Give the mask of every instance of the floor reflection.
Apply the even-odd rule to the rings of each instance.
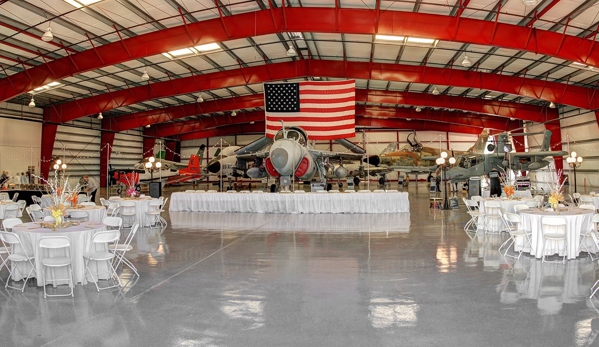
[[[366,232],[370,231],[385,232],[409,232],[410,224],[410,213],[376,214],[270,214],[248,213],[180,212],[169,212],[173,230],[180,230],[192,228],[196,231],[216,231],[225,230],[230,231],[253,230],[260,228],[261,231],[292,232],[304,232],[308,231],[325,232]]]

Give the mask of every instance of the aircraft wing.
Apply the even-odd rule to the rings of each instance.
[[[406,166],[394,165],[389,168],[393,170],[393,171],[397,171],[409,173],[428,173],[435,172],[437,168],[437,165],[428,167],[424,166]]]
[[[313,150],[309,150],[309,153],[315,158],[328,158],[348,160],[361,160],[363,157],[363,155],[355,153],[349,153],[335,152],[327,151]]]
[[[558,156],[564,156],[568,155],[568,152],[564,151],[540,151],[538,152],[528,152],[510,153],[510,156],[517,158],[521,157],[525,157],[526,158],[535,156],[539,157]]]
[[[262,151],[260,152],[249,153],[241,154],[237,154],[236,157],[238,159],[245,160],[247,161],[254,160],[257,158],[265,158],[269,156],[269,151]]]

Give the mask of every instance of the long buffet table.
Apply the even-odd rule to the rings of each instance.
[[[310,214],[327,213],[386,213],[409,212],[408,193],[395,191],[388,192],[348,193],[260,193],[185,193],[181,192],[172,194],[169,209],[171,211],[216,212],[278,213],[291,213],[295,214],[304,213]]]

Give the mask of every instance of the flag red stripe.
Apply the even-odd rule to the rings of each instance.
[[[353,114],[355,111],[355,106],[338,107],[332,108],[328,108],[324,107],[320,108],[304,108],[300,106],[300,112],[303,113],[321,113],[325,112],[327,113],[332,112],[336,112],[351,111]],[[323,117],[323,121],[324,119],[326,117]]]
[[[355,88],[333,89],[306,89],[300,88],[300,97],[307,94],[340,94],[351,93],[355,91]]]
[[[318,122],[320,118],[314,117],[307,117],[300,115],[296,116],[293,116],[281,118],[282,117],[275,117],[267,116],[266,121],[270,121],[277,122],[282,119],[285,121],[297,121]],[[335,117],[327,117],[323,120],[326,122],[331,122],[347,120],[354,120],[356,116],[352,115],[341,116]]]
[[[328,86],[341,85],[354,85],[354,80],[342,80],[340,81],[325,81],[321,82],[315,81],[306,81],[300,82],[301,87],[302,86],[325,86],[330,85]]]
[[[354,129],[355,125],[351,124],[345,125],[333,126],[324,124],[321,126],[302,126],[302,129],[309,132],[310,130],[315,131],[336,130],[351,130],[351,132],[354,132]],[[267,129],[277,131],[281,129],[281,126],[276,126],[266,125]]]
[[[338,98],[330,97],[321,99],[317,98],[310,98],[300,97],[300,104],[303,103],[318,103],[322,104],[341,103],[345,102],[348,103],[355,103],[355,97],[353,96],[351,97],[342,98]]]

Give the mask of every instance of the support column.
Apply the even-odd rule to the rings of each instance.
[[[550,114],[551,119],[556,119],[552,121],[548,121],[545,125],[546,129],[552,132],[550,143],[550,150],[557,151],[562,151],[562,146],[561,127],[559,117],[559,112]],[[556,171],[563,170],[563,157],[559,156],[560,157],[554,157]],[[562,172],[562,177],[559,177],[560,181],[564,178]]]
[[[108,180],[107,171],[109,167],[110,160],[115,136],[115,132],[111,132],[101,131],[101,139],[100,162],[100,187],[107,187]]]
[[[53,149],[56,137],[57,129],[58,124],[50,124],[44,122],[42,125],[42,133],[41,144],[40,161],[41,159],[40,167],[40,171],[39,175],[44,178],[48,180],[50,168],[52,164],[52,157]],[[46,116],[44,114],[44,119]]]

